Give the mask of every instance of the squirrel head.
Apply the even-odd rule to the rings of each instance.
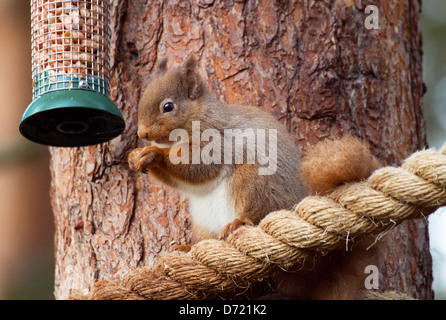
[[[202,100],[206,89],[201,79],[196,71],[196,61],[191,54],[183,64],[175,68],[167,69],[167,57],[163,58],[158,64],[151,80],[144,92],[139,104],[138,111],[138,136],[142,139],[153,141],[159,144],[164,144],[169,143],[169,135],[172,130],[179,128],[184,129],[190,132],[192,121],[197,121],[201,119],[204,112],[203,108],[205,104]]]

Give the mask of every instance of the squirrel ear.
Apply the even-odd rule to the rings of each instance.
[[[166,72],[167,68],[168,57],[167,55],[161,59],[157,64],[155,69],[155,73],[160,74],[162,74]]]
[[[181,68],[184,78],[184,82],[187,87],[188,98],[192,100],[196,100],[202,93],[203,86],[200,78],[195,69],[197,63],[195,57],[192,55],[190,55],[183,64]]]
[[[183,64],[183,68],[186,70],[191,71],[195,71],[196,65],[197,63],[195,57],[193,55],[189,55],[185,62]]]

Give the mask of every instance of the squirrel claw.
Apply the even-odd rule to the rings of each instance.
[[[141,148],[134,149],[128,156],[128,162],[131,169],[139,171],[146,174],[149,170],[151,168],[158,163],[159,148],[150,146],[149,147]]]
[[[238,219],[234,219],[231,223],[227,224],[223,230],[220,234],[219,239],[221,240],[225,240],[228,238],[230,234],[242,226],[248,225],[249,226],[253,226],[254,224],[248,219],[241,219],[243,220]]]
[[[144,152],[144,149],[143,151],[144,155],[141,156],[138,162],[139,162],[139,171],[146,173],[147,173],[149,169],[155,165],[157,163],[156,158],[157,154],[155,150],[149,150],[148,152]]]
[[[128,158],[128,162],[130,169],[134,170],[138,170],[138,165],[139,155],[142,149],[143,148],[136,148],[129,153]]]

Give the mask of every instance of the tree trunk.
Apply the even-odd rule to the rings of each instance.
[[[172,64],[180,63],[191,53],[198,57],[201,74],[217,97],[229,103],[253,104],[271,112],[276,118],[285,123],[300,147],[304,149],[325,137],[349,132],[364,137],[384,164],[397,165],[408,155],[426,145],[422,105],[423,86],[421,69],[422,55],[419,19],[421,0],[397,1],[364,1],[358,0],[302,1],[172,1],[114,0],[112,16],[114,27],[112,49],[111,95],[126,119],[127,128],[123,135],[103,145],[78,148],[51,148],[52,200],[56,225],[56,271],[55,296],[59,299],[67,298],[72,292],[89,291],[97,279],[118,279],[137,266],[153,264],[160,253],[170,250],[173,244],[187,243],[190,238],[190,222],[185,198],[163,187],[148,176],[131,172],[126,162],[128,153],[140,144],[137,137],[137,103],[157,60],[168,53]],[[431,265],[426,220],[407,222],[396,228],[383,240],[387,243],[378,263],[381,291],[399,290],[421,299],[433,299]],[[367,3],[378,6],[379,29],[366,29],[365,24]]]

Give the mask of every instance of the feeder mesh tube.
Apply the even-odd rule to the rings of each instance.
[[[91,90],[109,96],[109,54],[110,32],[109,21],[110,15],[108,1],[104,0],[77,1],[31,0],[32,57],[33,99],[37,98],[43,94],[54,90],[75,89]]]

